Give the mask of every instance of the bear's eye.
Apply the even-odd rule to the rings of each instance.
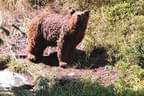
[[[81,16],[81,15],[77,15],[79,19]]]

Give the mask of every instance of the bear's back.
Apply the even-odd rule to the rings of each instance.
[[[58,40],[60,33],[64,32],[66,33],[69,29],[69,23],[68,25],[69,21],[69,17],[68,15],[62,16],[64,15],[54,14],[49,14],[48,16],[43,19],[41,25],[41,29],[40,29],[43,34],[44,39],[51,43],[55,45],[57,40]]]

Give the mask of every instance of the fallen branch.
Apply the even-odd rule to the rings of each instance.
[[[15,61],[17,61],[16,55],[15,54],[12,49],[12,46],[8,43],[7,38],[5,41],[7,46],[9,49],[12,56]]]

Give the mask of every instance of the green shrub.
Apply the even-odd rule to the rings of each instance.
[[[20,62],[16,61],[18,62],[14,61],[12,61],[8,63],[8,66],[9,70],[15,72],[19,73],[26,72],[28,69],[28,65],[21,61]]]
[[[133,8],[130,3],[124,3],[120,4],[116,4],[115,6],[109,7],[104,8],[106,7],[102,7],[102,11],[106,13],[107,19],[113,23],[114,25],[117,21],[121,20],[122,20],[122,21],[126,19],[130,19],[134,14],[134,12]]]

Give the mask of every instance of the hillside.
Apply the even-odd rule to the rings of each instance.
[[[23,75],[24,73],[27,78],[26,72],[30,72],[33,76],[33,80],[29,80],[33,83],[33,88],[29,90],[21,88],[17,89],[10,90],[10,94],[7,92],[2,92],[5,90],[0,90],[0,94],[3,96],[143,96],[144,94],[144,28],[144,0],[6,0],[0,0],[0,54],[0,60],[1,70],[5,69],[5,68]],[[37,15],[44,12],[63,14],[68,14],[71,9],[74,9],[78,11],[89,10],[90,12],[90,16],[85,36],[82,42],[78,45],[72,65],[65,69],[61,68],[57,66],[57,57],[52,48],[47,48],[45,51],[45,57],[41,63],[37,64],[30,62],[26,59],[27,43],[27,26],[31,19]],[[52,54],[48,56],[51,52]]]

